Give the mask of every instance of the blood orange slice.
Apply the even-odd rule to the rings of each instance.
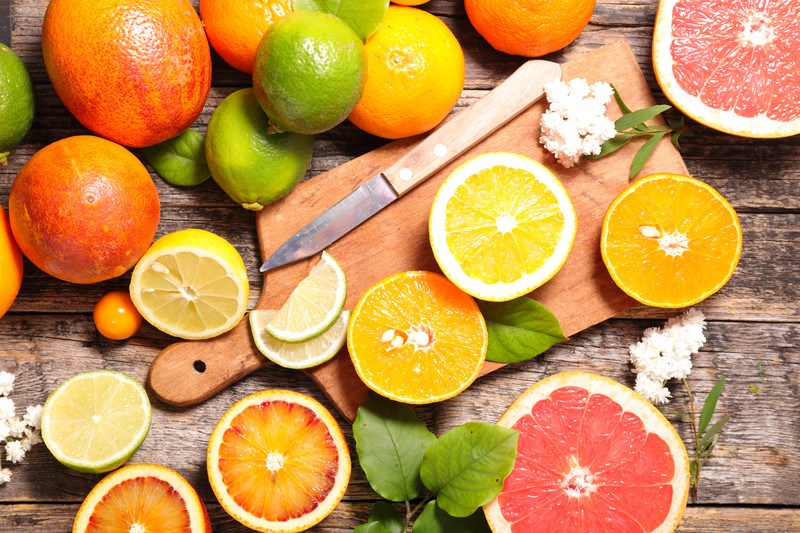
[[[501,494],[483,508],[493,532],[514,532],[630,533],[674,531],[680,521],[688,499],[689,481],[689,463],[687,451],[674,428],[654,406],[630,389],[608,378],[584,372],[564,372],[542,380],[522,394],[498,421],[499,425],[520,430],[520,435],[515,466],[506,480]]]
[[[118,469],[101,480],[86,497],[77,514],[73,524],[73,533],[96,533],[116,531],[125,532],[156,532],[211,533],[211,524],[204,505],[193,487],[177,472],[164,466],[152,464],[133,464]]]
[[[292,532],[303,531],[315,525],[332,512],[343,496],[348,485],[351,469],[349,451],[341,430],[329,411],[314,399],[302,394],[285,390],[265,390],[246,397],[234,404],[222,417],[212,432],[207,453],[207,468],[210,484],[222,507],[234,518],[247,527],[262,532]]]
[[[766,0],[758,2],[743,2],[736,0],[661,0],[658,7],[653,40],[653,64],[658,82],[666,97],[687,115],[710,127],[724,132],[747,137],[784,137],[800,133],[800,35],[796,24],[800,16],[800,3],[786,0]]]

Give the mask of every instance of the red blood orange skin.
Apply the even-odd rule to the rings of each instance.
[[[211,52],[200,20],[189,0],[52,0],[47,7],[42,30],[42,47],[46,70],[57,93],[68,109],[84,126],[101,136],[130,147],[150,146],[175,136],[191,125],[203,109],[211,84]]]
[[[23,254],[44,272],[65,281],[82,284],[94,283],[122,275],[136,264],[152,242],[159,221],[160,201],[153,180],[143,164],[130,152],[118,144],[93,136],[74,136],[52,143],[33,155],[20,170],[13,184],[9,197],[9,215],[12,232]]]
[[[661,0],[658,7],[653,40],[653,57],[655,74],[664,93],[681,111],[701,123],[724,132],[747,137],[784,137],[800,133],[800,35],[796,26],[800,17],[800,3],[781,0],[768,0],[756,3],[727,0]]]

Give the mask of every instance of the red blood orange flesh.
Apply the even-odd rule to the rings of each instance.
[[[87,496],[80,508],[73,523],[73,533],[132,532],[211,533],[211,525],[204,504],[195,490],[178,472],[163,466],[152,464],[135,464],[120,468],[102,479]]]
[[[765,0],[758,2],[731,0],[661,0],[658,7],[653,40],[653,63],[658,82],[666,97],[688,116],[710,127],[724,132],[747,137],[785,137],[800,133],[800,32],[798,25],[800,18],[800,2],[781,0]]]
[[[542,380],[520,396],[499,420],[499,425],[520,430],[516,463],[499,496],[484,508],[493,532],[515,532],[630,533],[673,531],[677,526],[687,503],[689,484],[688,454],[675,429],[654,406],[630,389],[608,378],[584,372],[564,372]]]

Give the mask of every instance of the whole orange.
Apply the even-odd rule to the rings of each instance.
[[[93,136],[74,136],[54,142],[35,153],[17,174],[9,195],[9,215],[12,232],[23,254],[42,270],[59,279],[75,283],[89,284],[120,276],[136,264],[152,242],[159,220],[160,202],[153,180],[143,164],[130,152],[118,144]]]
[[[275,21],[293,11],[292,0],[200,0],[199,5],[200,13],[210,45],[229,65],[241,71],[252,74],[256,51],[262,37]]]
[[[474,27],[495,49],[506,53],[530,57],[538,57],[562,49],[575,40],[588,23],[592,15],[596,0],[465,0],[464,4],[469,19]]]
[[[210,89],[211,79],[210,49],[201,22],[189,0],[52,0],[47,8],[42,29],[42,47],[46,70],[57,93],[68,109],[84,126],[101,136],[127,146],[144,148],[175,136],[191,125],[202,111]]]
[[[349,117],[350,121],[362,130],[381,137],[394,139],[412,136],[428,131],[440,123],[457,103],[464,85],[465,62],[461,46],[451,31],[439,18],[421,9],[391,5],[388,9],[380,27],[366,42],[367,68],[366,84],[361,99]]]
[[[0,318],[6,313],[14,301],[19,291],[23,276],[23,260],[21,252],[13,236],[6,211],[0,205],[0,281]]]

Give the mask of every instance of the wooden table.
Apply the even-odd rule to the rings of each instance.
[[[685,532],[800,532],[800,304],[800,228],[800,137],[778,140],[752,140],[725,135],[692,123],[696,136],[684,140],[683,156],[691,173],[716,187],[737,209],[744,229],[744,249],[739,267],[726,288],[698,306],[708,317],[707,344],[695,358],[690,384],[701,399],[720,375],[728,379],[717,413],[732,415],[712,458],[703,469],[698,499],[690,502],[679,530]],[[95,330],[90,316],[94,303],[109,290],[127,288],[128,276],[89,286],[72,285],[47,276],[26,260],[24,282],[15,304],[0,321],[0,368],[18,375],[12,399],[21,407],[41,403],[62,380],[76,371],[103,368],[117,369],[144,381],[154,355],[174,340],[146,325],[128,342],[105,341]],[[627,349],[648,328],[676,313],[641,308],[595,326],[533,361],[510,366],[484,377],[457,398],[417,411],[437,434],[469,420],[495,421],[517,395],[541,378],[561,370],[578,369],[597,372],[633,385]],[[263,388],[288,387],[328,402],[304,373],[268,366],[194,408],[174,409],[155,401],[151,431],[132,461],[163,463],[181,472],[200,492],[208,506],[216,532],[246,531],[218,506],[205,476],[205,446],[215,422],[234,401]],[[58,464],[43,445],[36,445],[22,464],[4,464],[14,472],[12,482],[0,488],[0,531],[53,532],[69,530],[78,505],[101,476],[76,473]],[[15,173],[34,152],[53,141],[87,131],[67,112],[55,94],[44,70],[40,44],[41,24],[48,0],[0,0],[0,42],[10,44],[30,69],[37,93],[37,115],[33,130],[0,171],[0,204],[6,207]],[[158,235],[193,226],[212,230],[234,243],[248,265],[254,305],[262,288],[253,214],[234,205],[212,181],[188,190],[170,186],[153,174],[163,205]],[[665,101],[654,78],[650,50],[657,0],[599,0],[591,22],[575,43],[550,58],[561,63],[608,42],[623,39],[630,44],[658,101]],[[442,18],[462,42],[467,62],[467,78],[462,103],[481,96],[511,73],[523,59],[495,52],[471,27],[460,0],[431,0],[424,8]],[[309,178],[385,143],[346,124],[318,137]],[[376,496],[356,466],[344,501],[315,531],[349,531],[364,521]],[[215,56],[212,92],[196,128],[202,132],[215,106],[231,91],[249,84],[248,77],[231,69]],[[687,406],[682,388],[672,385],[674,409]],[[681,436],[689,438],[689,426],[672,416]],[[356,462],[349,424],[340,418]]]

